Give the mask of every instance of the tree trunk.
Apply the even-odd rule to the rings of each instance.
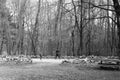
[[[118,31],[118,36],[119,40],[118,41],[117,54],[120,59],[120,8],[119,1],[117,0],[113,0],[114,7],[117,19],[117,31],[118,29],[117,33]]]
[[[3,43],[4,45],[3,41],[3,39],[0,46],[0,55],[2,55]]]
[[[109,52],[110,45],[110,27],[109,14],[109,10],[107,10],[107,17],[108,15],[107,22],[107,54],[110,55],[110,52],[109,54],[110,51]],[[109,0],[107,0],[107,6],[108,4],[107,9],[109,9]]]
[[[62,45],[62,40],[58,40],[57,37],[59,36],[58,29],[58,27],[60,32],[61,30],[61,24],[62,14],[62,10],[61,6],[63,6],[63,2],[65,1],[61,0],[58,0],[57,9],[57,13],[55,17],[55,21],[54,30],[54,35],[56,43],[56,49],[59,50],[61,49]],[[60,39],[61,39],[61,38],[60,37]]]
[[[37,55],[38,53],[38,49],[39,45],[38,47],[39,43],[38,37],[39,39],[38,35],[39,37],[39,20],[40,10],[41,4],[41,0],[39,0],[38,3],[38,9],[35,21],[35,26],[33,30],[32,39],[31,37],[32,42],[32,46],[33,50],[32,48],[34,55]]]
[[[83,21],[83,10],[82,12],[83,8],[83,1],[81,0],[81,10],[80,23],[80,53],[78,53],[78,57],[79,56],[82,54],[83,48],[83,23],[82,25]]]
[[[89,41],[88,46],[88,55],[91,55],[91,26],[90,22],[89,22],[89,26],[87,27],[89,27],[88,34],[88,43]],[[90,0],[89,1],[89,9],[88,12],[89,10],[88,16],[89,14],[89,21],[90,21]]]
[[[74,51],[75,53],[74,49],[74,45],[75,47],[74,42],[74,38],[75,40],[74,35],[74,29],[71,33],[72,43],[72,55],[75,56],[75,55]]]

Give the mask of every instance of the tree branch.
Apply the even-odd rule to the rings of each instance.
[[[106,18],[110,18],[116,25],[117,23],[112,17],[108,16],[104,16],[102,17],[90,18],[91,21],[93,19],[99,19]],[[89,19],[86,18],[85,20],[89,20]]]

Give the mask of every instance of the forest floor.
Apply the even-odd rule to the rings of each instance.
[[[5,65],[0,65],[0,80],[120,80],[120,71],[112,70],[101,70],[90,64],[89,65],[77,64],[72,64],[68,63],[64,64],[59,64],[64,60],[60,59],[62,60],[56,59],[58,60],[52,59],[44,59],[42,60],[38,59],[34,59],[32,64],[27,64],[17,65],[13,64]]]

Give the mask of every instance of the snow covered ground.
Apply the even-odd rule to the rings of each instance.
[[[37,59],[32,59],[33,61],[33,63],[40,62],[50,63],[54,63],[59,64],[63,62],[61,61],[66,61],[64,60],[71,62],[71,63],[75,61],[83,61],[81,60],[87,61],[87,58],[81,59],[43,59],[35,58]]]
[[[42,62],[51,63],[55,63],[59,64],[63,61],[68,59],[41,59],[41,60],[37,58],[38,59],[32,59],[34,64],[34,62]],[[69,59],[71,61],[74,59]]]

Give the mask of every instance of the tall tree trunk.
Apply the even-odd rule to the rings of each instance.
[[[80,23],[80,53],[78,53],[78,57],[79,56],[82,54],[83,50],[83,1],[81,0],[81,10]]]
[[[120,8],[119,1],[117,0],[113,0],[115,12],[116,12],[117,22],[117,31],[118,29],[117,33],[118,31],[118,36],[119,40],[118,41],[117,54],[120,59]]]
[[[2,38],[2,41],[0,47],[0,55],[2,55],[2,51],[4,42]]]
[[[107,10],[107,17],[108,15],[107,22],[107,54],[110,55],[109,53],[110,43],[110,27],[109,14],[109,10]],[[109,9],[109,0],[107,0],[107,6],[108,4],[107,9]]]
[[[116,41],[115,42],[116,38],[116,33],[115,35],[116,30],[115,29],[116,25],[113,21],[112,24],[112,28],[111,26],[112,34],[112,39],[111,50],[112,54],[110,55],[115,55],[115,53],[116,43],[115,45]],[[114,15],[114,13],[112,13],[112,15],[113,19],[116,19]],[[116,21],[117,20],[115,20],[115,21]]]
[[[71,33],[72,43],[72,56],[75,56],[75,52],[74,49],[75,49],[74,46],[75,48],[74,42],[74,38],[75,40],[74,35],[74,29]]]
[[[57,36],[60,35],[58,34],[58,27],[59,27],[59,29],[61,29],[62,9],[61,7],[63,5],[63,0],[58,0],[58,5],[57,5],[57,13],[55,18],[55,25],[54,25],[54,37],[55,37],[55,41],[56,41],[56,49],[61,49],[60,45],[62,45],[62,41],[60,42],[60,40],[57,39]],[[61,44],[60,44],[61,43]]]
[[[75,16],[74,14],[75,20],[75,27],[77,28],[79,35],[79,43],[77,51],[77,55],[78,57],[82,54],[83,48],[83,2],[84,1],[80,0],[78,2],[79,5],[81,2],[81,7],[78,7],[78,12],[80,12],[81,16],[80,17],[80,21],[79,23],[79,19],[77,15],[77,11],[76,13],[77,9],[76,6],[73,0],[72,0],[73,8],[74,6],[74,10]]]
[[[88,28],[89,26],[88,35],[88,55],[91,55],[91,26],[89,21],[89,25]],[[89,20],[90,22],[90,0],[89,1],[89,11],[88,9]]]
[[[22,51],[23,48],[20,48],[24,46],[21,46],[22,40],[24,35],[23,32],[24,31],[24,26],[23,25],[24,23],[23,23],[23,20],[24,20],[25,7],[27,0],[19,0],[19,4],[21,4],[19,5],[19,14],[18,14],[18,27],[20,28],[18,29],[18,34],[17,34],[16,45],[15,44],[14,51],[13,51],[13,54],[16,54],[17,50],[19,52],[20,49],[20,54],[23,54]],[[21,46],[21,47],[20,46]]]
[[[41,0],[39,0],[38,3],[38,8],[36,17],[35,22],[35,26],[33,30],[32,39],[31,37],[32,43],[32,49],[33,47],[32,51],[33,49],[33,54],[36,55],[38,54],[38,49],[39,45],[38,47],[39,43],[38,37],[39,35],[39,20],[40,10],[41,4]]]

